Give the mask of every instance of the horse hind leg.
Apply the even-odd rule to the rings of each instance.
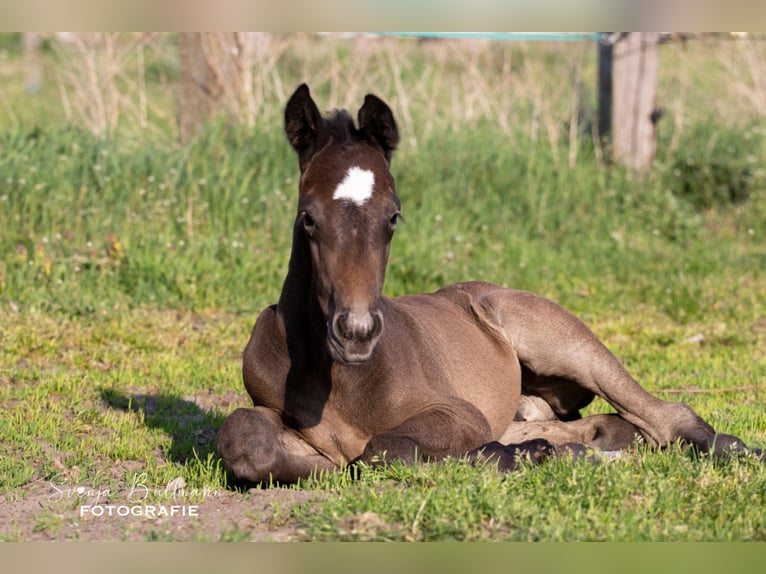
[[[567,421],[576,420],[581,418],[580,410],[590,404],[595,396],[593,392],[572,381],[559,377],[538,375],[522,364],[522,394],[520,403],[517,411],[516,420],[558,420]]]
[[[624,450],[643,438],[641,433],[637,427],[616,414],[598,414],[571,421],[552,420],[548,421],[518,421],[511,424],[500,439],[501,443],[511,446],[524,443],[532,440],[545,440],[557,448],[567,445],[570,450],[576,445],[580,445],[584,448],[590,448],[607,451]]]
[[[294,431],[284,426],[278,412],[265,407],[238,408],[229,415],[218,432],[217,443],[218,451],[225,464],[238,480],[255,484],[269,481],[292,483],[302,478],[306,478],[319,471],[337,469],[336,465],[309,445]]]
[[[499,288],[482,294],[481,303],[486,317],[500,325],[516,351],[520,362],[538,376],[565,380],[586,391],[602,397],[613,406],[624,420],[636,427],[651,445],[664,445],[677,440],[682,440],[695,446],[701,451],[719,455],[727,452],[748,450],[743,442],[729,435],[717,435],[714,429],[694,412],[688,405],[662,400],[650,394],[637,383],[583,322],[553,302],[530,293]]]
[[[533,394],[525,394],[522,389],[522,394],[520,397],[519,404],[513,421],[519,422],[526,421],[530,422],[539,421],[553,421],[559,419],[548,402],[543,398]]]
[[[539,464],[552,456],[567,456],[573,458],[588,456],[590,461],[596,461],[605,456],[609,458],[617,452],[627,449],[641,439],[641,435],[636,427],[615,414],[599,414],[568,422],[559,420],[533,421],[517,421],[511,424],[499,441],[488,443],[468,453],[465,458],[473,462],[485,461],[491,464],[496,464],[499,471],[506,472],[519,470],[522,459],[532,464]],[[603,454],[590,453],[590,449],[596,449]]]

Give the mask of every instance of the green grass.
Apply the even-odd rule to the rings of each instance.
[[[591,49],[494,44],[463,51],[455,44],[417,44],[391,41],[366,53],[371,85],[356,86],[357,77],[328,78],[328,67],[360,58],[359,46],[300,38],[283,54],[278,70],[286,87],[308,78],[322,107],[332,107],[347,94],[374,89],[394,106],[404,137],[393,166],[405,218],[395,237],[384,291],[390,295],[433,290],[450,281],[482,279],[551,296],[585,319],[643,385],[664,398],[686,401],[717,428],[765,446],[766,250],[766,128],[762,114],[738,101],[714,116],[703,109],[711,75],[724,79],[729,72],[704,44],[693,52],[665,51],[663,63],[684,65],[660,85],[672,113],[683,110],[684,127],[662,120],[655,168],[645,180],[603,162],[584,122],[574,141],[569,137],[571,74],[576,69],[586,87],[594,74]],[[16,113],[0,119],[0,497],[21,502],[50,480],[124,490],[138,474],[157,487],[181,476],[189,488],[225,489],[229,480],[213,447],[215,432],[231,409],[249,404],[241,384],[240,354],[258,311],[277,299],[286,268],[297,187],[297,164],[278,124],[283,103],[274,93],[253,131],[220,120],[185,145],[176,144],[171,127],[140,132],[125,125],[108,137],[96,136],[62,114],[50,83],[25,106],[18,54],[10,50],[0,61],[0,72],[10,79],[0,94]],[[267,528],[294,528],[297,540],[764,540],[765,467],[750,459],[714,462],[673,448],[661,453],[643,452],[605,466],[558,460],[508,476],[459,463],[365,471],[357,482],[333,475],[297,486],[321,494],[309,502],[276,507]],[[28,528],[10,525],[0,539],[64,532],[68,525],[46,507]],[[150,94],[167,90],[176,77],[165,54],[147,65]],[[192,539],[246,540],[248,528],[234,523],[216,533],[196,532]],[[141,535],[154,541],[179,537],[158,528]],[[407,104],[392,78],[397,74],[410,93]],[[592,106],[593,94],[584,88],[582,105]],[[501,105],[478,101],[486,91]],[[597,401],[588,412],[608,410]]]
[[[735,541],[763,541],[766,536],[766,519],[761,512],[744,510],[762,507],[766,485],[761,461],[740,459],[718,463],[696,460],[674,448],[664,453],[639,452],[624,460],[594,466],[586,461],[555,460],[538,467],[507,475],[492,468],[476,468],[454,460],[443,464],[368,471],[357,482],[327,485],[325,480],[318,483],[332,494],[323,503],[300,506],[293,512],[312,540],[377,541],[493,540],[498,541]]]
[[[0,401],[11,415],[0,420],[4,467],[3,491],[42,479],[69,473],[74,468],[85,485],[91,479],[106,480],[105,488],[141,469],[149,474],[151,484],[162,484],[179,475],[191,485],[222,487],[225,481],[217,458],[213,458],[213,431],[222,423],[225,413],[199,406],[193,399],[203,400],[210,395],[223,396],[238,377],[237,353],[223,344],[213,353],[200,357],[199,349],[210,347],[210,338],[221,339],[231,327],[228,322],[178,316],[170,312],[137,310],[115,318],[103,318],[94,326],[68,322],[54,323],[43,315],[8,314],[3,317],[3,365]],[[115,462],[126,469],[117,476],[108,474]],[[125,321],[133,325],[125,338]],[[133,343],[136,336],[143,338],[140,346]]]

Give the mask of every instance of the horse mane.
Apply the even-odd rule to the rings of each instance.
[[[392,152],[396,149],[399,137],[395,122],[391,116],[389,124],[380,110],[368,110],[367,106],[374,107],[376,102],[385,108],[385,112],[391,113],[386,105],[378,100],[374,96],[368,95],[362,108],[359,113],[360,128],[356,126],[354,120],[346,109],[335,109],[323,117],[322,136],[323,146],[332,141],[346,148],[354,143],[365,142],[379,149],[383,153],[390,164]],[[366,111],[364,119],[361,115]]]
[[[334,110],[324,117],[324,129],[328,140],[332,140],[341,144],[350,144],[365,139],[360,131],[356,126],[352,117],[347,110],[343,109]]]

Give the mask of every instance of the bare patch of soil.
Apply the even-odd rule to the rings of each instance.
[[[198,501],[164,501],[159,503],[122,499],[97,500],[97,494],[80,498],[74,493],[61,494],[50,484],[36,482],[5,495],[0,506],[0,541],[137,541],[152,540],[197,541],[289,541],[306,539],[290,518],[290,507],[295,504],[308,502],[316,497],[316,493],[287,489],[251,489],[247,492],[217,491],[208,494]]]

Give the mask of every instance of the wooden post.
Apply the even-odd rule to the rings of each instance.
[[[25,64],[27,77],[26,78],[26,89],[28,93],[37,93],[40,89],[42,81],[43,71],[40,50],[42,35],[38,32],[25,32],[23,35],[23,41]]]
[[[656,123],[659,116],[656,106],[656,97],[658,81],[658,49],[659,33],[641,33],[627,33],[614,46],[612,69],[612,123],[611,128],[614,155],[617,160],[641,173],[645,173],[651,166],[656,146]]]
[[[635,169],[642,174],[650,169],[656,146],[656,124],[661,114],[656,105],[656,97],[658,77],[658,58],[657,47],[659,39],[659,33],[616,33],[604,36],[598,43],[598,135],[602,140],[611,144],[611,149],[616,160]]]
[[[245,33],[189,33],[180,33],[179,42],[179,57],[181,76],[179,111],[179,130],[182,141],[186,141],[205,121],[220,113],[227,113],[236,120],[244,111],[249,126],[254,123],[254,112],[252,102],[252,61],[255,36]]]
[[[598,43],[598,137],[604,141],[611,136],[612,108],[612,101],[613,87],[612,78],[613,56],[613,40],[611,35],[604,35]]]
[[[215,109],[215,104],[220,92],[216,76],[205,55],[202,32],[182,32],[179,37],[180,90],[179,113],[178,117],[180,137],[182,141],[186,141],[212,114]]]

